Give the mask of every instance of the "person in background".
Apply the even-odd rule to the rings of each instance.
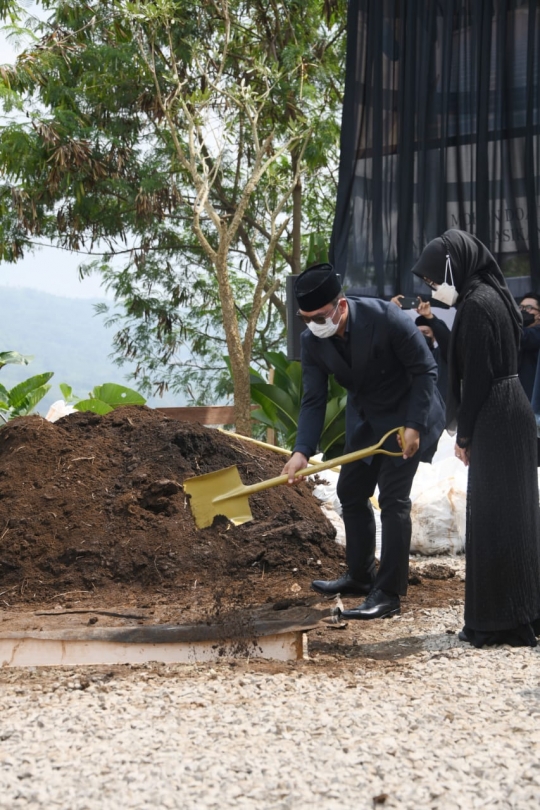
[[[466,538],[465,625],[458,638],[477,647],[505,643],[515,646],[537,646],[536,636],[540,634],[540,512],[538,498],[535,416],[518,377],[518,351],[522,328],[522,317],[496,261],[484,244],[474,236],[452,228],[427,245],[412,272],[434,289],[433,297],[450,306],[457,305],[448,358],[448,395],[446,405],[447,429],[456,431],[455,455],[469,468],[467,497]]]
[[[540,296],[532,291],[524,295],[519,305],[523,319],[523,327],[521,333],[521,339],[519,359],[519,378],[530,402],[532,400],[533,392],[537,370],[540,347]]]
[[[447,364],[448,351],[451,333],[445,322],[433,314],[429,301],[425,301],[419,296],[420,303],[416,310],[418,314],[415,324],[423,334],[437,364],[438,370],[437,386],[444,401],[446,401],[447,387],[447,377],[448,373]],[[397,295],[390,300],[401,308],[400,300],[404,295]]]
[[[524,295],[519,306],[523,319],[523,327],[521,337],[519,371],[519,378],[530,401],[537,421],[537,463],[540,468],[540,330],[540,296],[532,291]]]
[[[376,444],[388,431],[401,426],[405,428],[401,457],[378,454],[342,465],[337,487],[345,525],[347,573],[336,580],[316,580],[311,584],[314,590],[327,596],[367,596],[357,608],[341,612],[345,619],[372,620],[400,613],[400,596],[407,593],[411,526],[410,488],[420,460],[432,455],[444,426],[444,406],[436,385],[437,371],[436,364],[423,339],[409,317],[386,301],[343,295],[339,278],[330,264],[319,264],[308,268],[296,277],[294,290],[299,308],[298,315],[308,326],[301,336],[301,356],[303,392],[296,442],[291,457],[283,469],[290,484],[296,484],[295,473],[307,466],[307,459],[316,452],[326,412],[329,374],[348,390],[348,406],[357,414],[354,434],[347,437],[346,453]],[[378,570],[375,559],[375,521],[370,500],[378,484],[382,531],[381,556]],[[396,436],[392,434],[385,443],[384,449],[400,452]]]

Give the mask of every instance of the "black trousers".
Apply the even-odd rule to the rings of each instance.
[[[411,538],[410,493],[412,482],[420,461],[420,452],[410,459],[398,464],[390,456],[373,455],[371,464],[366,464],[363,460],[342,465],[337,487],[337,494],[342,506],[346,537],[346,559],[349,573],[360,582],[374,580],[374,587],[399,595],[407,595],[409,556]],[[381,512],[382,535],[380,564],[377,572],[375,564],[375,521],[370,500],[378,483],[379,489],[379,504]]]

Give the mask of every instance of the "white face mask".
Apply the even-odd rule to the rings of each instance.
[[[339,327],[341,318],[336,324],[333,320],[337,307],[338,309],[339,304],[337,304],[330,316],[326,318],[324,324],[319,324],[312,321],[308,322],[307,325],[311,332],[318,338],[328,338],[333,336],[337,331]]]
[[[450,307],[454,306],[458,299],[459,295],[454,285],[449,254],[447,254],[446,257],[445,274],[444,283],[438,286],[437,290],[432,293],[432,298]],[[447,275],[449,276],[451,284],[446,283]]]
[[[325,319],[325,324],[318,324],[311,321],[307,325],[310,330],[316,337],[323,338],[328,338],[334,335],[337,331],[339,327],[339,323],[334,323],[331,317]]]

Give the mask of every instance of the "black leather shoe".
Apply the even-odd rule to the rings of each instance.
[[[469,638],[465,630],[464,629],[458,632],[458,638],[460,641],[469,642]]]
[[[341,611],[340,617],[344,619],[367,620],[389,617],[400,613],[400,601],[399,596],[387,593],[379,589],[374,588],[363,603],[356,608],[349,610]]]
[[[328,581],[320,580],[316,580],[311,583],[312,589],[321,594],[328,596],[334,596],[338,594],[342,596],[355,595],[365,595],[369,594],[373,586],[373,582],[361,582],[356,580],[348,573],[339,579]]]

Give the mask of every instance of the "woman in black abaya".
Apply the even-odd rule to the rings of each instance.
[[[449,303],[457,296],[457,312],[450,341],[447,410],[447,428],[456,431],[456,454],[469,468],[467,501],[465,611],[465,625],[459,637],[476,646],[505,643],[515,646],[537,646],[536,636],[540,634],[540,526],[535,417],[517,375],[521,314],[508,289],[502,272],[488,249],[476,237],[453,228],[427,245],[412,271],[435,290],[434,297]]]

